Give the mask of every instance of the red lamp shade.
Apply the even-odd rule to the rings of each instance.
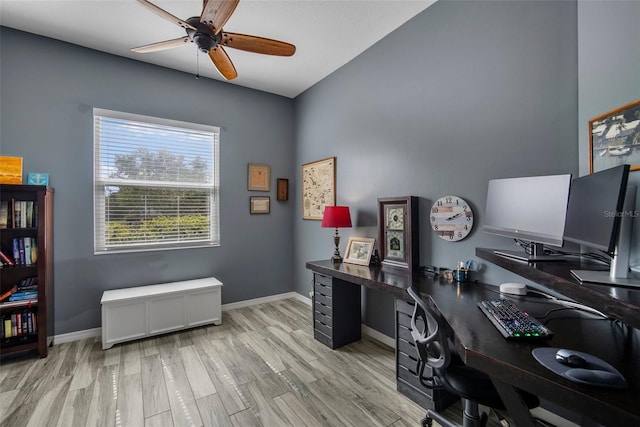
[[[328,228],[332,227],[339,228],[348,228],[352,227],[349,208],[348,206],[326,206],[324,210],[323,218],[321,227]]]

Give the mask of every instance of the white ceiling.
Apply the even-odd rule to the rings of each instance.
[[[435,2],[435,0],[242,0],[224,27],[226,31],[260,36],[292,43],[297,49],[293,57],[279,57],[256,54],[228,48],[228,53],[238,72],[238,77],[231,83],[293,98],[349,61],[414,16]],[[191,43],[168,50],[143,54],[130,52],[130,48],[180,37],[187,34],[182,28],[158,16],[134,0],[0,0],[0,25],[29,32],[121,56],[195,74],[197,61],[199,55],[199,75],[224,81],[204,54],[197,54],[197,47]],[[150,0],[155,4],[181,19],[201,15],[202,0]]]

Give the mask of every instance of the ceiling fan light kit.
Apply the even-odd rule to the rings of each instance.
[[[139,53],[148,53],[173,48],[188,42],[194,42],[200,51],[208,54],[213,64],[223,77],[228,80],[234,79],[237,75],[236,69],[224,48],[228,47],[255,53],[279,56],[291,56],[295,53],[296,47],[289,43],[257,36],[235,33],[224,32],[222,28],[236,8],[240,0],[205,0],[201,17],[192,17],[184,21],[146,0],[136,0],[140,3],[161,17],[185,29],[187,36],[137,47],[130,50]]]

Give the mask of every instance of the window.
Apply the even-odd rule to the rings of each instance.
[[[117,112],[95,108],[94,113],[94,248],[95,254],[219,245],[219,128],[209,126]]]

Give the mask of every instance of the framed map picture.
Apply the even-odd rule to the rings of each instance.
[[[328,158],[308,163],[302,165],[302,187],[303,219],[316,220],[322,220],[325,206],[334,206],[336,202],[336,186],[335,182],[336,176],[336,157]]]

